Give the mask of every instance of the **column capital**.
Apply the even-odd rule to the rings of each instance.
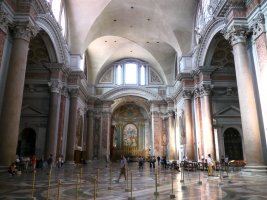
[[[251,25],[250,30],[251,30],[253,34],[252,35],[253,39],[256,40],[261,34],[266,32],[265,25],[265,19],[264,14],[260,13],[259,13],[257,17],[255,18],[255,22]]]
[[[187,89],[184,89],[183,92],[183,98],[186,99],[191,99],[192,95],[192,91]]]
[[[235,44],[242,43],[246,43],[247,39],[248,32],[248,28],[246,26],[240,25],[232,25],[231,27],[224,31],[224,36],[231,44],[233,47]]]
[[[63,88],[63,86],[62,82],[61,82],[57,80],[53,80],[49,82],[48,81],[48,85],[50,88],[52,93],[60,93],[62,88]]]
[[[79,88],[69,88],[69,92],[71,97],[74,98],[79,96]]]
[[[12,23],[11,20],[11,15],[6,12],[6,10],[4,10],[3,6],[0,6],[0,29],[5,33],[7,33],[9,24]]]
[[[66,86],[63,86],[61,90],[61,94],[66,97],[68,97],[69,96],[68,89]]]
[[[194,98],[197,98],[201,96],[201,92],[199,88],[195,88],[194,93]]]
[[[200,86],[200,95],[203,96],[210,96],[211,94],[211,86],[206,84],[204,84]]]
[[[36,25],[30,22],[18,22],[14,24],[13,29],[13,37],[16,39],[22,39],[28,41],[26,42],[30,42],[31,38],[32,38],[38,33],[39,29],[40,28]]]

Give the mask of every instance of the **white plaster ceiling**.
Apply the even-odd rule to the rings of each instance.
[[[116,60],[130,57],[144,60],[160,72],[166,83],[170,84],[174,82],[174,65],[176,54],[180,56],[189,52],[191,48],[193,24],[194,22],[197,0],[66,0],[66,7],[69,19],[69,38],[71,54],[82,54],[86,51],[88,76],[89,82],[94,83],[96,75],[102,68]]]

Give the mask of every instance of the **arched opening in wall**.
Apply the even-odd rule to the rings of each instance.
[[[127,102],[115,109],[112,115],[112,123],[110,143],[110,155],[112,160],[116,160],[120,158],[120,155],[124,155],[130,158],[130,161],[136,161],[139,156],[144,156],[144,157],[148,156],[148,148],[146,148],[150,139],[149,136],[149,123],[148,116],[145,110],[134,102]]]
[[[51,79],[51,70],[47,66],[47,64],[57,62],[55,49],[54,49],[52,41],[49,36],[45,31],[41,30],[29,43],[29,47],[27,61],[27,65],[26,69],[24,86],[22,106],[22,110],[20,120],[21,127],[26,125],[30,127],[34,124],[38,140],[36,144],[37,150],[36,155],[40,157],[45,154],[45,145],[46,137],[48,121],[49,110],[51,105],[50,102],[50,92],[49,88],[48,83]],[[55,131],[59,134],[58,139],[61,140],[62,138],[62,133],[63,129]]]
[[[210,130],[210,125],[205,124],[203,123],[199,125],[198,132],[196,135],[197,141],[197,149],[199,149],[199,153],[198,157],[200,158],[201,156],[206,154],[207,147],[212,147],[215,151],[216,159],[219,159],[220,155],[220,149],[224,149],[222,145],[221,137],[218,135],[223,126],[227,126],[230,121],[232,125],[237,127],[240,126],[241,122],[240,112],[238,111],[239,107],[238,89],[237,85],[236,76],[234,57],[232,51],[232,47],[230,43],[224,37],[221,33],[217,33],[213,38],[209,45],[209,47],[205,59],[204,65],[209,71],[208,75],[204,68],[203,76],[208,77],[208,80],[212,82],[210,86],[211,90],[210,94],[211,98],[210,97],[213,118],[211,122],[216,122],[216,127],[214,127]],[[200,134],[203,132],[208,132],[206,131],[213,131],[214,138],[214,142],[207,143],[207,140]],[[200,120],[205,121],[206,119],[204,115],[199,115]],[[234,153],[231,155],[235,157]]]
[[[225,154],[229,159],[230,160],[243,160],[243,154],[242,141],[239,131],[234,128],[229,128],[225,130],[224,135],[224,142]]]
[[[16,154],[20,156],[27,157],[25,156],[29,157],[35,154],[36,152],[35,153],[36,146],[35,148],[36,142],[36,132],[31,128],[25,128],[21,133],[19,136],[18,144],[17,146],[17,150]]]

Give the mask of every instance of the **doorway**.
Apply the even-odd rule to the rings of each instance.
[[[224,133],[224,142],[225,152],[225,156],[228,156],[229,160],[243,160],[243,154],[242,141],[239,131],[234,128],[228,128]]]

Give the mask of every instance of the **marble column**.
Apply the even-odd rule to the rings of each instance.
[[[205,156],[204,153],[203,140],[204,140],[202,128],[202,119],[201,112],[202,114],[201,108],[200,91],[197,87],[194,91],[194,109],[195,115],[194,113],[195,119],[196,141],[197,145],[197,149],[198,159],[201,160],[203,155],[204,156]]]
[[[61,91],[62,87],[62,83],[61,82],[57,80],[52,80],[54,81],[49,82],[49,85],[51,90],[50,99],[50,103],[48,121],[48,126],[46,138],[46,145],[45,158],[48,158],[51,153],[55,158],[56,156],[57,148],[58,128],[59,121],[60,103]]]
[[[88,110],[87,113],[87,135],[86,152],[86,157],[87,161],[89,160],[93,160],[93,112],[92,110]]]
[[[77,118],[77,113],[78,101],[79,89],[77,88],[72,88],[74,89],[70,89],[70,103],[69,116],[68,131],[67,138],[66,157],[66,161],[69,163],[74,163],[74,158],[75,142],[76,136]]]
[[[202,120],[202,124],[203,130],[202,128],[203,139],[203,143],[204,157],[207,157],[208,154],[211,154],[212,158],[215,159],[215,153],[214,138],[212,120],[211,101],[210,97],[211,93],[211,89],[209,85],[204,85],[204,84],[200,86],[201,101],[201,105],[202,117],[201,115]]]
[[[194,134],[193,130],[192,111],[192,105],[191,101],[192,93],[190,90],[184,90],[183,93],[184,102],[185,124],[186,142],[185,148],[186,150],[186,154],[189,160],[195,160],[194,145]]]
[[[263,165],[263,156],[258,118],[255,99],[255,95],[253,85],[253,80],[252,73],[250,69],[246,43],[246,38],[247,32],[245,27],[239,26],[231,26],[224,36],[230,41],[233,48],[236,76],[238,89],[238,93],[242,124],[245,159],[247,162],[247,166],[258,166]]]
[[[57,156],[59,155],[63,155],[63,142],[64,128],[65,124],[66,106],[67,93],[67,89],[68,88],[64,87],[63,88],[61,91],[60,112],[59,117],[58,133],[57,150]]]
[[[261,12],[257,17],[257,21],[256,22],[251,28],[253,31],[253,39],[255,42],[257,56],[258,66],[257,75],[259,91],[260,100],[261,104],[262,114],[265,132],[266,135],[267,131],[267,91],[265,88],[267,84],[267,43],[265,25],[265,20],[264,16]]]
[[[175,135],[175,130],[174,117],[174,113],[173,111],[169,111],[168,114],[168,126],[169,124],[168,132],[169,138],[168,136],[169,140],[168,153],[168,158],[171,160],[177,160],[176,152]]]
[[[0,159],[0,165],[8,165],[15,160],[16,156],[16,151],[18,139],[21,109],[23,96],[23,92],[27,60],[28,50],[29,46],[30,38],[36,34],[36,29],[29,24],[17,24],[14,28],[14,33],[8,72],[5,89],[3,100],[3,104],[2,109],[0,120],[0,131],[1,135],[0,140],[0,150],[1,154]]]
[[[110,112],[105,112],[103,113],[102,114],[102,129],[101,134],[102,132],[101,139],[101,146],[100,144],[101,150],[100,149],[101,154],[100,159],[105,159],[109,158],[110,154],[110,138],[111,120],[111,116]]]

